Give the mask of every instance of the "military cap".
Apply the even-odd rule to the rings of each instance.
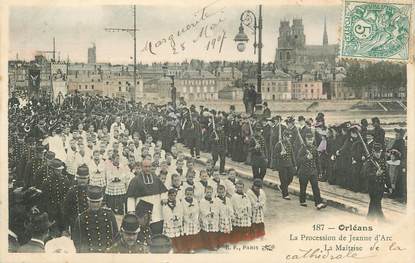
[[[79,178],[89,178],[89,169],[87,165],[86,164],[82,164],[82,165],[78,167],[76,175]]]
[[[51,160],[50,166],[51,168],[59,170],[64,168],[64,163],[60,160],[56,158],[52,159],[54,160]]]
[[[362,119],[360,122],[362,126],[368,126],[368,122],[367,119]]]
[[[255,126],[255,130],[261,130],[263,128],[261,123],[258,122]]]
[[[282,119],[283,118],[279,115],[277,115],[273,117],[272,120],[274,120],[278,121]]]
[[[148,213],[152,213],[153,209],[153,204],[143,200],[140,200],[137,204],[135,210],[136,215],[140,217],[143,216]]]
[[[49,160],[53,160],[55,157],[55,153],[51,151],[47,151],[45,155],[45,158]]]
[[[101,201],[103,199],[103,195],[102,188],[98,186],[90,185],[89,185],[87,189],[87,196],[90,201]]]
[[[123,218],[121,226],[121,231],[129,233],[138,233],[140,224],[139,223],[137,216],[135,214],[129,213],[130,214],[126,214]]]
[[[298,117],[298,121],[305,121],[305,117],[301,115]]]
[[[262,188],[263,182],[261,179],[257,178],[255,180],[254,178],[253,184],[254,186]]]
[[[379,143],[374,143],[373,146],[373,151],[376,152],[380,152],[382,149],[383,148],[381,144]]]

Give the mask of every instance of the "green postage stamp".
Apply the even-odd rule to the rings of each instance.
[[[377,60],[386,60],[406,62],[410,59],[411,14],[411,4],[405,4],[355,1],[349,1],[345,0],[343,14],[340,56],[346,58],[351,58]]]

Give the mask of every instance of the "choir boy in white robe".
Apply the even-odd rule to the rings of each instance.
[[[240,241],[245,241],[250,240],[250,229],[252,222],[252,208],[251,203],[248,197],[244,191],[244,184],[241,180],[236,183],[236,190],[235,194],[231,198],[233,206],[234,213],[233,222],[233,230],[231,234],[230,241],[232,243],[237,243]]]
[[[230,198],[232,197],[236,190],[236,177],[237,173],[236,173],[235,169],[231,168],[228,172],[228,178],[224,181],[226,188],[227,192],[227,196]]]
[[[232,220],[234,215],[233,206],[231,201],[229,197],[226,196],[226,190],[224,185],[218,185],[217,192],[217,200],[219,204],[219,228],[218,245],[219,247],[229,242],[230,238],[230,234],[232,230]]]
[[[213,189],[210,185],[205,188],[205,197],[199,202],[200,210],[201,231],[200,233],[203,245],[203,247],[211,251],[217,250],[218,246],[218,242],[217,240],[219,232],[219,204],[217,199],[213,198]]]
[[[185,197],[182,202],[183,206],[183,227],[182,246],[182,252],[185,253],[193,252],[195,250],[201,248],[201,239],[199,234],[200,232],[200,223],[199,216],[200,212],[199,203],[194,197],[194,188],[188,186],[185,190]]]
[[[179,253],[181,250],[181,242],[180,238],[183,233],[183,207],[181,202],[176,199],[177,193],[177,189],[171,188],[168,192],[168,199],[166,203],[162,205],[163,222],[164,220],[163,227],[163,234],[171,239],[174,252]]]
[[[262,185],[263,183],[261,179],[255,178],[253,183],[252,188],[247,191],[247,195],[250,201],[251,201],[252,211],[251,239],[263,237],[265,234],[265,228],[264,223],[266,203],[266,198],[265,191],[262,190]]]

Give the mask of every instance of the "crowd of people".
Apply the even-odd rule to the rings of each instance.
[[[170,245],[175,253],[188,253],[203,249],[216,250],[225,244],[256,239],[265,236],[265,224],[266,194],[261,188],[268,169],[277,170],[280,178],[279,190],[284,199],[290,200],[288,188],[296,175],[300,183],[299,205],[306,206],[306,187],[311,184],[316,209],[323,209],[326,205],[321,198],[318,183],[323,180],[357,192],[368,192],[371,198],[368,216],[382,218],[381,200],[386,190],[394,198],[406,200],[406,156],[405,133],[404,129],[395,129],[396,137],[392,144],[387,144],[378,118],[372,118],[372,130],[365,119],[359,125],[348,122],[335,126],[327,126],[322,112],[313,119],[274,116],[266,105],[262,116],[254,115],[250,103],[246,113],[237,113],[232,105],[228,113],[204,107],[187,106],[183,100],[176,106],[173,102],[162,105],[136,103],[106,97],[83,95],[76,92],[56,102],[37,96],[27,99],[13,95],[9,101],[9,250],[13,252],[73,251],[99,253],[147,253],[168,252]],[[246,186],[234,169],[226,169],[226,158],[239,162],[244,162],[252,168],[253,182]],[[210,152],[212,156],[200,169],[194,164],[202,152]],[[123,216],[119,229],[116,216]],[[184,151],[182,145],[189,149],[190,154]]]

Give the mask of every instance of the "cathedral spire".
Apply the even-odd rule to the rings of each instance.
[[[323,41],[323,46],[327,46],[328,44],[328,38],[326,26],[326,17],[324,17],[324,26]]]

